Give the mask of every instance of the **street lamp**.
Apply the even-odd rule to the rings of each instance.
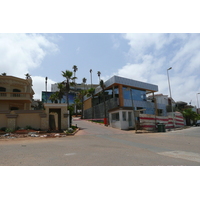
[[[47,83],[48,77],[45,78],[45,82],[46,94],[46,104],[47,102]]]
[[[175,127],[174,116],[173,109],[172,100],[171,89],[170,84],[168,71],[172,69],[172,67],[168,68],[167,71],[168,81],[170,94],[171,102],[171,108],[172,112],[173,122],[174,127]]]

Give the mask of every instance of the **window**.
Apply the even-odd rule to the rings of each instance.
[[[119,112],[117,113],[113,113],[112,116],[112,121],[119,121]]]
[[[16,94],[13,94],[13,97],[20,97],[20,94],[18,93],[22,92],[18,89],[13,89],[13,92],[16,92]]]
[[[19,108],[17,107],[11,107],[10,110],[19,110]]]
[[[158,115],[158,116],[162,116],[163,114],[163,110],[161,109],[157,109]]]
[[[122,112],[122,115],[123,121],[126,121],[126,112]]]
[[[6,92],[6,88],[2,87],[0,87],[0,96],[6,96],[6,93],[3,92]],[[2,92],[2,93],[1,94],[1,92]]]
[[[124,99],[127,99],[131,100],[131,93],[132,95],[132,99],[135,100],[142,101],[146,101],[146,91],[134,89],[132,87],[129,91],[127,88],[128,87],[123,87],[123,95]]]
[[[6,92],[6,88],[2,87],[0,87],[0,92]]]

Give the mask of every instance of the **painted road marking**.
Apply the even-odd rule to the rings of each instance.
[[[66,153],[68,154],[64,154],[67,156],[75,155],[77,153]]]
[[[184,159],[186,160],[198,162],[200,163],[200,154],[191,152],[179,151],[168,151],[166,152],[159,152],[158,154],[171,157]]]

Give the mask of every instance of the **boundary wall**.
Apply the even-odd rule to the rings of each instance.
[[[174,116],[175,127],[174,127],[173,120],[172,116],[158,116],[147,114],[139,114],[140,122],[140,126],[142,129],[149,130],[155,130],[157,128],[157,124],[161,123],[164,124],[165,124],[165,128],[168,129],[174,128],[177,127],[183,127],[184,125],[184,119],[181,113],[175,111]]]

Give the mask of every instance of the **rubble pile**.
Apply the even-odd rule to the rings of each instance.
[[[61,133],[40,133],[37,131],[35,132],[29,132],[24,134],[14,133],[8,133],[2,134],[0,135],[0,139],[8,139],[23,138],[31,137],[46,138],[51,138],[62,137],[66,137],[67,134]]]

